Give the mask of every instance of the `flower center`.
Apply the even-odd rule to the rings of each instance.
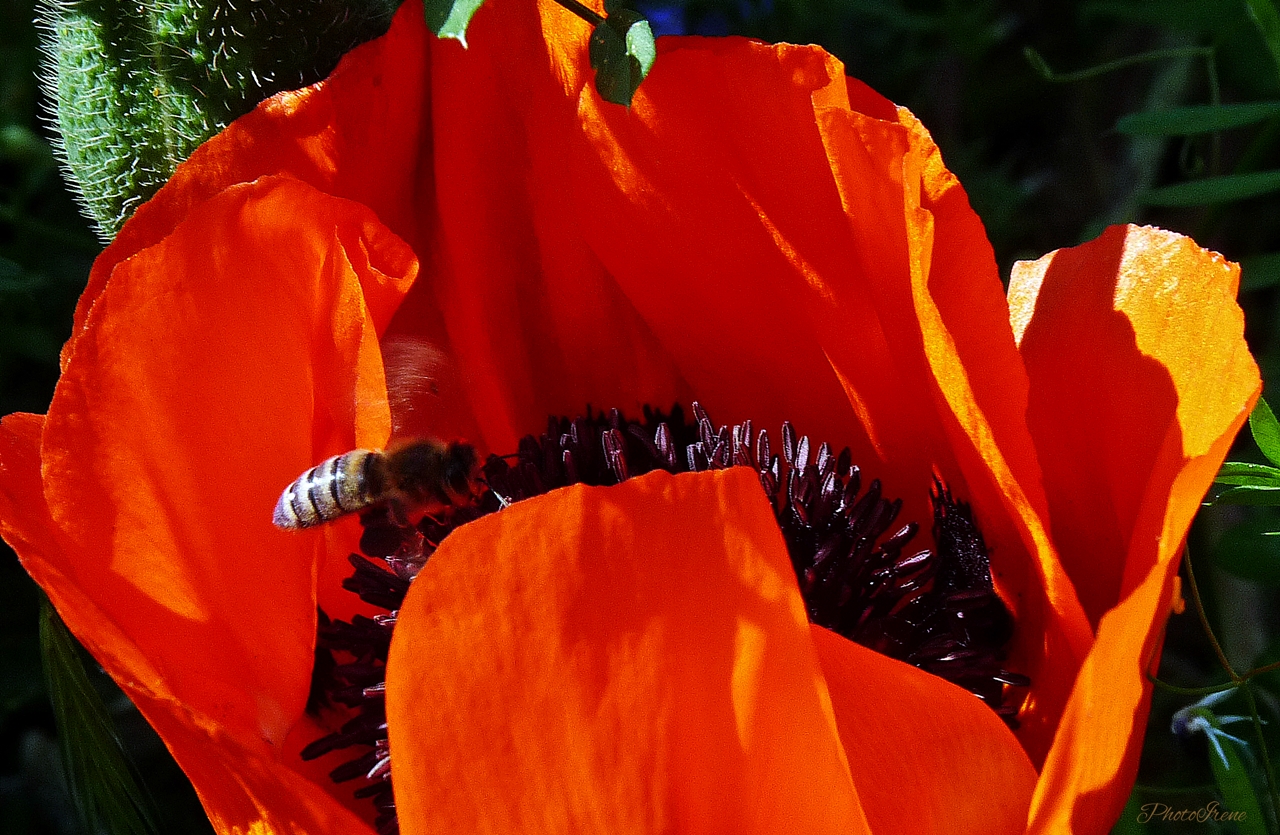
[[[413,525],[384,505],[363,512],[360,549],[368,558],[351,554],[354,573],[343,586],[388,614],[331,621],[321,613],[311,710],[333,701],[354,709],[354,716],[337,731],[306,746],[301,755],[308,760],[337,749],[359,746],[363,753],[330,773],[339,782],[363,777],[371,782],[355,791],[357,797],[373,797],[379,835],[399,832],[391,788],[385,712],[385,665],[396,614],[413,579],[442,540],[457,527],[510,504],[569,484],[610,485],[660,468],[673,473],[746,466],[755,470],[778,519],[811,621],[874,650],[949,680],[977,695],[1013,728],[1029,678],[1004,669],[1005,649],[1013,634],[1013,619],[992,586],[987,549],[968,505],[956,499],[939,479],[931,486],[934,549],[910,547],[920,527],[914,520],[895,526],[902,502],[883,498],[878,479],[862,490],[862,477],[847,447],[835,455],[827,443],[816,446],[784,422],[778,447],[764,430],[756,432],[751,422],[717,428],[696,401],[691,422],[677,405],[668,415],[645,406],[642,421],[629,421],[618,411],[575,418],[551,417],[545,434],[522,438],[514,456],[491,456],[481,469],[482,491],[469,502],[451,505]]]

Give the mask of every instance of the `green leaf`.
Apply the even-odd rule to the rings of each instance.
[[[424,0],[424,16],[428,26],[438,37],[458,39],[465,49],[466,45],[465,33],[471,19],[483,3],[483,0]]]
[[[1181,136],[1228,130],[1260,122],[1280,113],[1280,101],[1222,105],[1201,105],[1180,107],[1128,114],[1117,121],[1116,130],[1121,133],[1135,135]]]
[[[1245,485],[1231,488],[1218,495],[1211,503],[1216,504],[1255,506],[1280,506],[1280,486],[1274,487]]]
[[[170,0],[157,4],[115,0],[39,0],[37,5],[47,58],[43,77],[61,140],[56,147],[87,212],[104,239],[110,239],[137,206],[151,197],[198,145],[271,94],[308,85],[326,76],[347,50],[386,31],[399,0],[312,0],[304,4],[226,0]]]
[[[1260,486],[1273,486],[1280,487],[1280,469],[1266,465],[1243,462],[1229,462],[1224,463],[1214,481],[1218,484],[1239,486],[1243,485]]]
[[[1239,817],[1233,817],[1240,835],[1267,835],[1266,823],[1245,759],[1241,755],[1239,745],[1230,739],[1219,737],[1218,741],[1223,757],[1218,756],[1217,750],[1211,744],[1209,756],[1215,780],[1223,798],[1221,813],[1238,813]],[[1217,718],[1206,712],[1201,715],[1207,715],[1211,724],[1216,728],[1221,728]]]
[[[47,598],[42,600],[40,618],[40,642],[47,684],[56,720],[68,782],[87,831],[94,832],[105,831],[113,835],[153,835],[158,832],[157,819],[150,796],[139,785],[107,710],[81,662],[76,642]]]
[[[1246,0],[1246,5],[1250,16],[1260,31],[1275,64],[1275,69],[1280,70],[1280,15],[1273,4],[1272,0]]]
[[[1250,415],[1249,420],[1250,430],[1255,442],[1265,457],[1274,464],[1280,467],[1280,424],[1264,397],[1260,397]]]
[[[638,13],[624,8],[614,12],[594,28],[589,44],[589,54],[592,67],[596,70],[596,88],[603,99],[628,107],[639,85],[649,72],[656,57],[656,43],[649,23]]]
[[[1280,521],[1271,514],[1267,518],[1249,519],[1228,529],[1208,553],[1211,560],[1218,567],[1238,577],[1250,580],[1270,588],[1280,588],[1280,541],[1271,535],[1280,527]]]
[[[1273,192],[1280,191],[1280,169],[1260,172],[1214,177],[1153,189],[1141,195],[1140,200],[1147,205],[1173,207],[1194,207],[1213,203],[1230,202]]]

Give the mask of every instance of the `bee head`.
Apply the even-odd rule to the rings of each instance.
[[[460,495],[468,495],[471,490],[471,483],[475,475],[478,464],[478,456],[475,449],[471,444],[462,442],[454,442],[448,446],[444,468],[444,481],[449,489]]]

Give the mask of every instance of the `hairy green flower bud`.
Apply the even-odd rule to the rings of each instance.
[[[44,81],[61,138],[59,151],[73,185],[104,238],[112,237],[136,206],[148,199],[200,143],[271,94],[323,79],[347,50],[386,31],[399,0],[187,0],[154,0],[146,3],[115,0],[40,0],[40,16],[45,35]]]

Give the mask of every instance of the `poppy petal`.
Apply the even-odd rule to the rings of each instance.
[[[1037,777],[1036,771],[1014,735],[990,709],[971,694],[935,676],[867,649],[814,625],[813,640],[831,696],[841,737],[864,811],[876,835],[934,833],[1010,833],[1023,831]]]
[[[570,487],[520,503],[451,533],[413,584],[398,619],[388,663],[387,709],[397,806],[404,835],[443,831],[760,832],[867,832],[843,754],[788,554],[755,474],[744,469],[674,476],[658,471],[610,488]]]
[[[113,622],[102,614],[64,573],[67,562],[63,541],[45,503],[41,476],[40,443],[46,419],[43,415],[12,414],[0,419],[0,536],[16,552],[23,566],[45,592],[72,629],[79,634],[103,635],[108,655],[100,658],[106,666],[131,669],[140,687],[161,686],[159,674]],[[82,611],[83,617],[67,617],[67,613]]]
[[[491,449],[509,449],[547,414],[576,414],[584,402],[626,408],[697,398],[720,420],[775,428],[788,418],[810,436],[853,448],[854,460],[904,502],[903,519],[930,519],[929,484],[937,471],[975,508],[996,559],[996,582],[1021,624],[1010,661],[1037,681],[1020,733],[1036,761],[1042,758],[1092,635],[1046,531],[1047,504],[1024,415],[1027,381],[1008,323],[1007,306],[980,223],[919,123],[843,74],[843,66],[817,48],[763,45],[738,39],[662,40],[660,59],[628,110],[607,105],[582,80],[582,55],[555,41],[530,47],[515,28],[532,25],[532,9],[487,15],[480,10],[472,49],[433,52],[435,130],[457,140],[436,148],[443,262],[411,292],[404,309],[439,310],[448,326],[448,344],[467,378],[478,433]],[[550,78],[521,70],[551,62]],[[577,113],[564,104],[577,91]]]
[[[1037,696],[1024,715],[1021,739],[1042,759],[1091,634],[1049,539],[1036,453],[1023,416],[1028,387],[992,254],[978,219],[919,122],[843,76],[840,64],[818,49],[695,40],[666,52],[625,114],[584,94],[580,110],[591,152],[577,168],[580,224],[607,268],[710,412],[731,423],[747,417],[767,428],[788,417],[817,438],[853,447],[855,461],[903,503],[902,518],[929,526],[932,475],[939,472],[962,498],[972,503],[992,554],[996,582],[1020,624],[1011,663],[1035,681]]]
[[[41,480],[40,442],[46,421],[44,415],[12,414],[0,419],[0,535],[17,554],[24,567],[40,585],[75,633],[102,635],[111,661],[102,658],[104,665],[113,664],[131,669],[141,686],[162,688],[158,672],[124,635],[116,624],[104,615],[66,575],[67,559],[63,550],[65,543],[50,515]],[[84,611],[84,618],[68,617],[69,612]]]
[[[578,224],[569,200],[577,134],[576,93],[585,82],[587,25],[555,4],[485,4],[470,24],[467,49],[452,41],[432,47],[432,130],[441,139],[433,150],[440,237],[431,267],[414,287],[393,329],[441,320],[447,332],[444,342],[466,380],[470,412],[476,416],[478,438],[489,450],[514,450],[520,437],[545,425],[548,414],[579,414],[588,403],[638,412],[642,403],[665,407],[692,394],[660,343],[618,284],[605,272]]]
[[[317,570],[334,575],[321,581],[321,600],[343,613],[352,605],[338,587],[354,531],[349,525],[333,526],[321,536],[285,534],[270,525],[271,510],[281,489],[317,460],[358,446],[384,444],[390,426],[372,305],[386,306],[415,277],[414,255],[363,207],[326,197],[284,176],[231,189],[196,207],[163,241],[120,263],[99,295],[69,357],[41,436],[42,483],[27,501],[44,505],[58,550],[13,543],[54,600],[67,623],[120,682],[135,682],[154,725],[174,728],[178,738],[165,738],[184,767],[208,750],[178,751],[179,737],[206,746],[223,733],[266,764],[281,756],[295,772],[309,770],[296,757],[299,736],[319,736],[302,713],[309,688],[315,631]],[[241,814],[219,809],[219,789],[198,785],[213,817]],[[262,800],[270,791],[245,784],[240,790]],[[158,716],[155,710],[179,711],[179,718]]]
[[[15,413],[0,418],[0,535],[21,558],[39,558],[43,561],[61,550],[43,493],[40,462],[40,444],[46,418],[42,415]]]
[[[1010,288],[1011,316],[1032,384],[1028,420],[1044,468],[1054,538],[1090,619],[1098,624],[1096,642],[1080,674],[1044,772],[1033,815],[1042,831],[1056,831],[1069,822],[1078,831],[1103,831],[1115,821],[1133,779],[1149,704],[1147,678],[1171,604],[1172,580],[1187,529],[1224,456],[1261,390],[1259,373],[1243,339],[1243,317],[1235,301],[1239,268],[1181,236],[1160,229],[1113,226],[1095,241],[1015,266]]]
[[[1134,584],[1149,570],[1155,557],[1155,537],[1144,543],[1143,554],[1132,553],[1135,535],[1154,535],[1166,510],[1151,503],[1167,496],[1184,461],[1204,455],[1225,434],[1233,435],[1260,389],[1257,368],[1243,340],[1243,317],[1235,301],[1239,268],[1181,236],[1154,228],[1114,226],[1096,241],[1015,266],[1009,293],[1015,330],[1033,385],[1028,420],[1040,452],[1051,506],[1052,532],[1092,623],[1120,600],[1125,576]],[[1178,500],[1198,505],[1202,493]]]
[[[79,586],[101,593],[104,608],[126,623],[149,659],[165,668],[166,680],[191,703],[243,733],[279,739],[300,710],[308,688],[314,624],[314,540],[275,532],[268,517],[280,490],[312,463],[356,446],[385,444],[388,428],[380,356],[364,298],[404,287],[413,277],[414,256],[363,208],[322,197],[298,182],[279,177],[225,192],[195,211],[161,243],[120,264],[95,304],[54,396],[44,434],[45,491],[53,517],[79,554],[106,548],[112,560],[77,561],[71,569]],[[269,613],[278,627],[263,631],[257,613]],[[209,228],[218,229],[218,247],[208,246]]]
[[[296,746],[276,752],[256,738],[245,741],[219,727],[213,717],[198,715],[170,690],[161,672],[147,659],[124,625],[102,609],[94,598],[67,576],[70,563],[43,499],[39,447],[44,420],[41,416],[19,414],[6,416],[0,423],[0,533],[72,628],[107,670],[115,671],[117,680],[149,723],[158,731],[199,794],[216,831],[228,834],[244,832],[367,832],[358,817],[331,797],[313,777],[280,765],[284,762],[296,762]],[[297,736],[315,738],[315,729],[302,729]]]
[[[879,391],[867,372],[856,370],[862,359],[855,351],[845,358],[842,373],[884,425],[880,432],[886,458],[913,483],[927,482],[932,470],[971,504],[992,557],[992,577],[1019,624],[1008,665],[1031,677],[1035,689],[1022,710],[1019,736],[1034,762],[1042,761],[1091,636],[1072,587],[1060,565],[1046,526],[1047,501],[1042,491],[1037,454],[1024,421],[1028,381],[1008,325],[1008,309],[1000,289],[993,256],[981,224],[954,175],[945,169],[938,149],[922,125],[903,109],[895,126],[876,125],[860,115],[831,108],[823,112],[824,137],[847,216],[893,220],[875,227],[850,221],[860,256],[866,264],[866,289],[849,288],[847,295],[866,293],[883,323],[900,381],[916,381],[902,391]],[[890,197],[863,186],[887,157],[901,178],[905,212],[899,211]]]
[[[770,47],[741,40],[662,39],[662,55],[630,111],[602,103],[584,79],[585,50],[563,43],[579,24],[548,2],[540,12],[552,45],[532,44],[520,31],[538,23],[533,9],[483,7],[473,22],[467,51],[448,43],[433,52],[433,128],[451,140],[436,147],[442,263],[412,290],[405,309],[441,310],[487,446],[506,450],[548,414],[578,413],[586,402],[631,409],[699,398],[730,421],[752,416],[759,425],[777,427],[785,417],[797,418],[805,432],[860,448],[854,411],[802,309],[805,282],[762,220],[762,205],[791,221],[785,231],[814,246],[822,267],[848,272],[839,245],[848,236],[813,117],[813,96],[846,86],[839,65],[815,47]],[[552,63],[547,76],[526,69]],[[921,504],[927,506],[927,480],[920,488]],[[724,153],[734,139],[747,145]]]

